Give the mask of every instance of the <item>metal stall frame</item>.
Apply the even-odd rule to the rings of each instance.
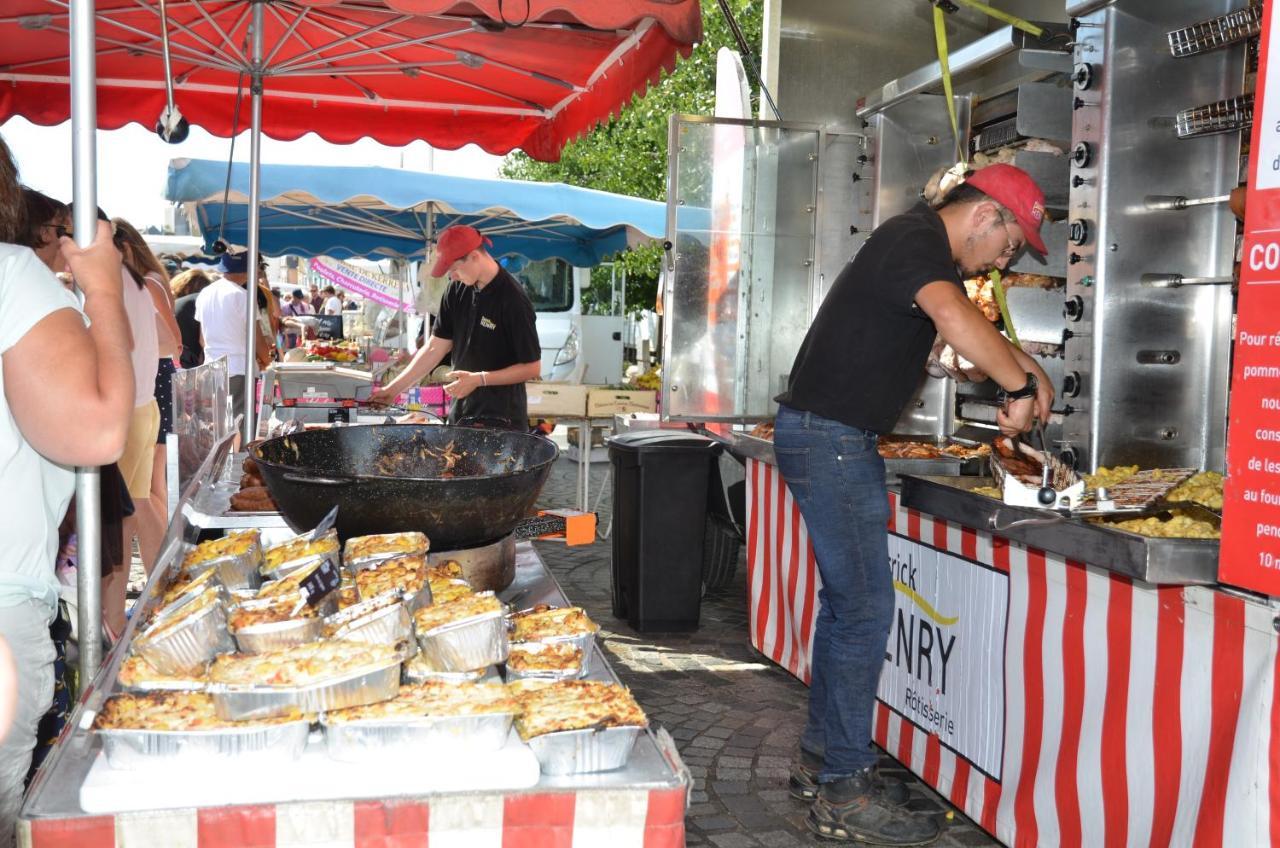
[[[94,0],[77,0],[70,4],[70,46],[72,115],[74,238],[79,245],[87,245],[93,241],[97,226],[96,161],[96,69]],[[80,635],[78,664],[80,681],[91,680],[99,668],[102,658],[101,628],[102,624],[100,563],[102,554],[100,500],[100,468],[82,467],[76,470],[76,530],[78,542],[77,569],[77,631]]]
[[[675,242],[681,205],[680,199],[679,156],[670,153],[679,149],[678,129],[683,125],[721,126],[813,133],[816,139],[815,152],[811,158],[813,165],[812,195],[814,199],[812,226],[809,235],[807,266],[808,284],[808,310],[810,319],[816,311],[824,293],[818,290],[824,277],[817,248],[817,235],[825,210],[821,176],[821,157],[829,136],[838,135],[859,137],[865,146],[866,135],[850,130],[832,130],[816,123],[727,118],[696,115],[673,114],[669,121],[667,228],[661,295],[667,317],[663,322],[663,355],[674,355],[673,334],[675,322],[672,307],[675,301],[675,274],[679,260]],[[662,416],[664,420],[708,422],[739,424],[768,418],[768,412],[716,415],[699,414],[675,415],[671,414],[673,383],[664,376],[662,391]],[[744,380],[737,383],[735,405],[746,410],[745,391],[750,382]]]

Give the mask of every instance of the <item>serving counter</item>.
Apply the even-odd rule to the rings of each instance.
[[[77,705],[63,735],[29,790],[19,826],[21,844],[42,848],[130,845],[203,846],[344,845],[499,844],[608,844],[615,841],[658,846],[682,846],[689,776],[666,729],[652,726],[639,736],[623,769],[570,776],[544,776],[527,748],[513,740],[497,751],[420,761],[391,753],[358,766],[330,761],[314,731],[301,757],[290,764],[253,771],[238,767],[234,759],[212,768],[154,764],[137,771],[109,769],[99,740],[88,728],[107,697],[119,690],[117,671],[128,650],[136,623],[160,600],[163,573],[203,528],[218,499],[209,495],[235,463],[226,441],[214,449],[182,498],[159,562],[121,639]],[[570,603],[529,541],[516,544],[515,578],[499,597],[514,609]],[[598,642],[589,665],[588,679],[618,682]]]
[[[1000,526],[1023,517],[978,494],[942,492],[938,480],[906,480],[890,493],[890,554],[897,604],[874,712],[874,740],[999,840],[1010,845],[1271,845],[1280,823],[1270,815],[1280,804],[1280,711],[1276,601],[1215,585],[1216,543],[1176,540],[1116,547],[1087,538],[1091,528],[1075,524],[1024,525],[998,533],[984,526],[991,509],[1000,509]],[[801,515],[774,464],[747,456],[747,543],[751,642],[758,650],[803,681],[810,679],[810,649],[821,583]]]

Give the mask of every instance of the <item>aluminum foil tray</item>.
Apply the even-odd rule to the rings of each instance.
[[[260,573],[263,580],[274,581],[282,579],[300,570],[312,567],[326,560],[330,561],[336,571],[340,565],[337,553],[321,554],[307,556],[285,562],[271,570],[265,570],[265,562]]]
[[[208,685],[206,681],[197,680],[163,679],[157,680],[141,680],[129,685],[121,684],[120,691],[131,694],[142,694],[159,691],[178,692],[204,692]]]
[[[418,610],[432,604],[433,600],[431,589],[429,583],[422,586],[417,592],[408,592],[401,589],[404,593],[404,601],[411,615]],[[403,556],[421,556],[425,558],[425,554],[399,554],[394,556],[361,560],[353,563],[344,561],[344,572],[354,578],[359,571],[375,568],[389,559],[394,559]]]
[[[111,768],[129,770],[146,767],[158,762],[179,760],[185,765],[196,766],[203,762],[233,760],[237,763],[257,767],[285,765],[299,758],[305,748],[310,729],[309,721],[302,719],[290,723],[197,731],[155,731],[108,729],[94,731],[102,739],[104,753]]]
[[[215,711],[219,717],[232,720],[246,720],[266,718],[285,714],[293,708],[309,713],[363,705],[390,699],[398,693],[400,681],[400,659],[394,663],[368,670],[363,670],[332,680],[300,687],[260,686],[232,686],[224,684],[211,684],[208,690],[214,699]]]
[[[429,541],[424,534],[413,531],[378,535],[392,537],[408,544],[409,548],[405,550],[371,554],[360,557],[353,555],[353,544],[362,537],[352,537],[345,542],[343,549],[343,562],[349,571],[353,573],[358,570],[369,567],[389,559],[405,556],[426,555],[430,547]]]
[[[498,750],[506,744],[515,713],[496,713],[473,716],[426,717],[416,720],[396,719],[372,720],[331,724],[324,721],[326,751],[332,759],[344,762],[360,762],[377,757],[390,748],[412,757]]]
[[[262,584],[262,579],[259,569],[262,559],[262,551],[256,544],[249,555],[236,557],[228,557],[217,560],[217,566],[220,579],[228,589],[251,589],[255,590]]]
[[[227,589],[255,589],[263,582],[258,570],[263,562],[263,552],[259,542],[254,542],[244,554],[225,556],[203,561],[192,566],[187,571],[188,575],[195,576],[211,568],[217,568],[219,579]]]
[[[578,677],[584,676],[590,669],[591,659],[596,633],[599,629],[598,623],[592,632],[581,634],[540,638],[535,640],[530,640],[531,644],[541,643],[546,644],[571,644],[579,648],[583,653],[582,669],[581,673],[573,676]],[[537,677],[545,677],[545,675],[531,675]]]
[[[242,652],[254,654],[291,647],[320,639],[323,631],[323,620],[319,618],[302,618],[283,621],[260,624],[242,628],[233,633],[236,643]]]
[[[635,741],[645,728],[633,726],[560,731],[533,737],[526,740],[539,761],[543,774],[557,776],[616,770],[626,765]]]
[[[414,632],[411,615],[403,602],[397,602],[362,614],[357,611],[367,602],[363,602],[326,619],[326,625],[332,627],[337,625],[330,638],[336,640],[391,645],[406,641],[412,644]]]
[[[423,661],[439,671],[464,671],[481,668],[505,661],[508,653],[508,634],[505,616],[501,610],[436,627],[417,636]]]
[[[502,677],[496,665],[467,671],[440,671],[433,668],[419,656],[404,663],[402,676],[405,683],[420,683],[430,681],[438,681],[455,683],[472,682],[502,682]]]
[[[506,666],[504,672],[506,681],[510,682],[518,680],[543,680],[552,681],[576,679],[580,679],[585,676],[588,668],[585,653],[583,664],[577,668],[564,671],[541,670],[533,671],[518,671]]]
[[[155,636],[143,636],[133,641],[133,649],[160,672],[175,675],[187,674],[203,669],[217,654],[235,651],[235,645],[227,630],[227,617],[224,607],[217,602],[190,616],[179,626]]]

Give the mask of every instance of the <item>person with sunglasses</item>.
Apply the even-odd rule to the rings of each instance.
[[[823,583],[814,637],[808,718],[789,785],[792,796],[812,803],[806,822],[819,836],[848,841],[858,839],[880,845],[925,845],[940,832],[932,818],[909,812],[906,786],[879,775],[871,737],[872,711],[895,603],[888,553],[889,502],[877,437],[890,432],[924,377],[927,358],[938,335],[1000,385],[1005,402],[996,421],[1008,435],[1028,431],[1036,417],[1047,421],[1053,393],[1048,377],[1035,361],[1001,335],[967,296],[962,279],[1007,267],[1024,245],[1045,253],[1039,230],[1044,217],[1044,194],[1026,172],[1000,163],[973,173],[934,209],[923,202],[879,225],[834,281],[804,339],[779,402],[773,438],[777,465],[804,519]]]
[[[19,243],[31,248],[42,262],[56,274],[66,272],[66,263],[60,251],[60,239],[68,235],[71,225],[70,210],[66,204],[28,187],[23,187],[22,194],[25,217],[25,233],[19,237]]]

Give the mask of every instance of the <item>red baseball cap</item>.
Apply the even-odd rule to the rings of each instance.
[[[435,248],[436,258],[430,273],[433,278],[443,276],[450,266],[470,252],[482,246],[492,246],[491,240],[472,227],[464,225],[457,225],[446,228],[440,235]]]
[[[967,184],[981,191],[1012,212],[1020,226],[1029,245],[1042,255],[1048,253],[1040,234],[1040,228],[1045,216],[1045,201],[1043,192],[1028,173],[1015,166],[1004,164],[993,164],[975,172],[965,180]]]

